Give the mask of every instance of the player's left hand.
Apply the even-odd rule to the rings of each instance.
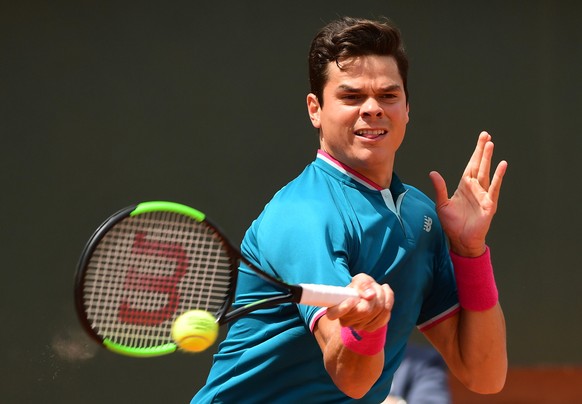
[[[502,181],[507,168],[507,161],[501,161],[498,165],[491,180],[490,171],[494,145],[488,132],[481,132],[476,147],[463,174],[458,186],[452,197],[449,200],[446,182],[439,173],[432,171],[430,175],[436,194],[436,205],[439,218],[450,241],[452,251],[461,256],[472,257],[481,255],[485,250],[485,239],[493,218],[496,212]]]

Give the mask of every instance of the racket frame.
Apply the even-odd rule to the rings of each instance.
[[[75,279],[74,295],[76,311],[81,324],[91,338],[109,350],[122,355],[141,357],[148,357],[164,355],[176,351],[177,345],[173,342],[153,347],[133,347],[122,345],[102,336],[94,329],[87,315],[83,290],[88,266],[93,254],[101,241],[110,230],[124,219],[146,213],[164,211],[184,215],[210,228],[221,242],[229,259],[230,273],[231,280],[225,300],[216,313],[217,323],[222,325],[239,318],[253,311],[263,308],[270,307],[285,303],[299,303],[303,290],[301,286],[287,284],[260,270],[243,257],[239,249],[234,246],[224,234],[217,224],[212,221],[203,213],[188,206],[173,202],[159,201],[151,201],[128,206],[118,211],[105,220],[94,232],[87,242],[78,263]],[[283,294],[259,300],[237,308],[230,310],[234,300],[238,276],[238,267],[242,262],[259,277],[282,290]]]

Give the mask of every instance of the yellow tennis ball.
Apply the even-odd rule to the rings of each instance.
[[[175,342],[182,350],[190,352],[201,352],[213,345],[217,338],[218,334],[218,325],[214,316],[209,312],[202,310],[190,310],[177,317],[172,326],[171,334]]]

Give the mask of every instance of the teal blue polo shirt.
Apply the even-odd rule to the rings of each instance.
[[[388,328],[385,349],[385,367],[382,375],[366,396],[359,400],[351,399],[338,390],[324,368],[322,353],[312,333],[315,322],[326,310],[318,307],[290,304],[257,311],[232,323],[226,338],[220,345],[206,384],[193,399],[191,403],[288,403],[293,402],[316,403],[379,403],[388,395],[394,372],[401,361],[410,334],[416,326],[423,330],[456,313],[459,308],[453,272],[446,241],[432,201],[417,189],[403,183],[394,175],[389,189],[383,189],[320,150],[315,160],[297,177],[276,194],[247,231],[240,249],[248,260],[262,270],[289,283],[315,283],[346,286],[357,273],[367,273],[379,283],[386,283],[394,290],[395,302]],[[260,299],[278,291],[241,265],[235,306]]]

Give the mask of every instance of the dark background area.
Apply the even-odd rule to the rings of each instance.
[[[237,243],[269,198],[316,156],[317,137],[308,119],[304,100],[308,91],[306,57],[311,38],[323,24],[342,14],[363,17],[388,16],[401,28],[412,65],[409,75],[411,122],[395,168],[402,179],[433,195],[427,172],[438,169],[454,189],[481,129],[489,130],[496,143],[496,158],[510,161],[499,208],[488,242],[493,249],[496,276],[507,321],[509,354],[511,366],[566,366],[582,364],[582,299],[580,185],[582,69],[582,3],[571,1],[343,1],[313,2],[227,1],[118,2],[86,1],[0,2],[0,145],[2,219],[0,233],[3,259],[0,304],[2,331],[0,335],[0,401],[4,403],[67,403],[187,403],[204,381],[212,354],[178,355],[146,360],[115,356],[89,341],[78,324],[73,307],[73,277],[80,250],[96,226],[111,213],[131,203],[159,198],[192,205],[214,218]]]

